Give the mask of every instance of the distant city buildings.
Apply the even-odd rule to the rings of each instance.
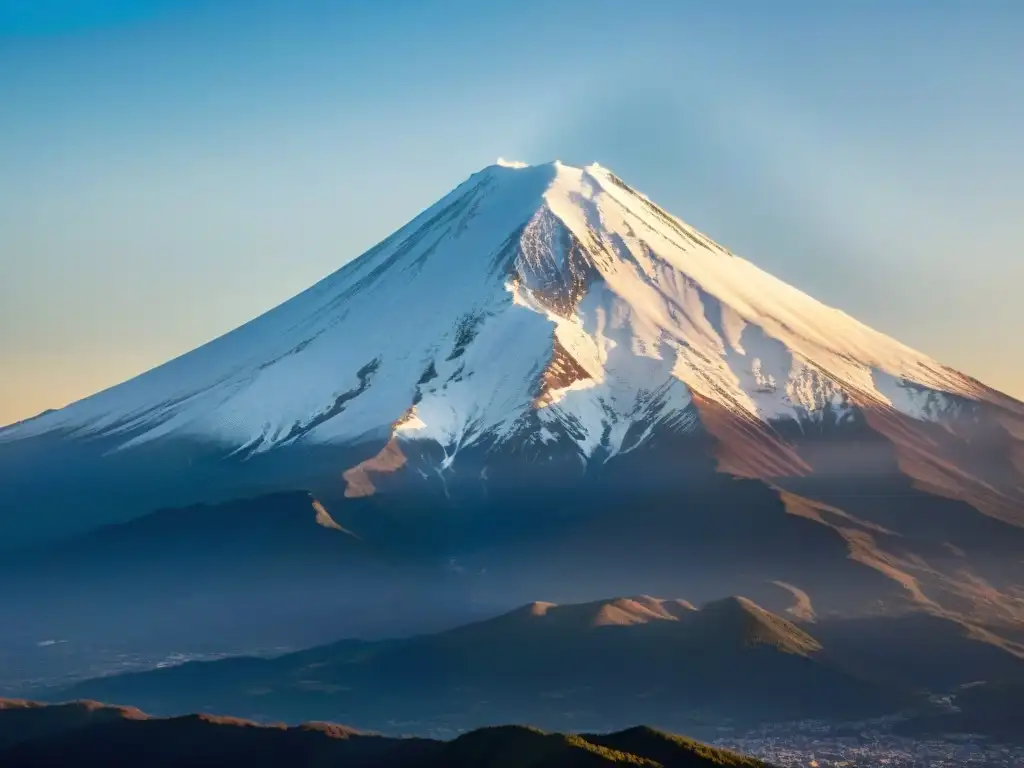
[[[840,726],[816,721],[805,721],[776,726],[767,726],[755,732],[713,739],[713,744],[750,755],[785,768],[875,768],[880,765],[889,768],[961,768],[973,766],[989,768],[1021,768],[1024,764],[1024,747],[995,744],[981,738],[918,739],[895,735],[884,729],[892,722],[851,723]],[[848,735],[850,730],[858,731],[858,736]]]

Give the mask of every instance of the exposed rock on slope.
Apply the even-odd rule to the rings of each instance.
[[[739,592],[766,601],[766,586],[778,581],[802,591],[818,614],[921,611],[959,618],[986,631],[1010,632],[1024,621],[1024,406],[784,284],[669,214],[600,165],[576,168],[556,162],[532,167],[493,166],[475,174],[388,239],[298,296],[230,333],[143,375],[66,408],[0,430],[0,534],[7,542],[70,533],[141,516],[153,509],[299,489],[313,492],[333,519],[396,566],[473,562],[469,575],[492,574],[481,586],[514,605],[539,591],[515,588],[544,566],[554,583],[597,582],[606,576],[569,542],[563,570],[551,562],[555,541],[588,539],[591,551],[610,551],[623,539],[654,552],[617,583],[602,583],[598,594],[652,592],[713,597]],[[750,481],[723,483],[714,473]]]

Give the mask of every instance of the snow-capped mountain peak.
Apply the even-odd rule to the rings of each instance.
[[[297,296],[249,323],[175,360],[76,404],[0,432],[2,441],[58,430],[80,437],[120,435],[120,451],[169,436],[199,436],[247,456],[294,443],[338,443],[385,437],[434,441],[442,447],[448,465],[464,447],[483,441],[497,443],[526,431],[539,444],[570,439],[584,459],[633,449],[658,426],[684,430],[693,426],[694,395],[754,421],[813,420],[829,412],[841,420],[851,407],[867,404],[890,408],[920,420],[941,420],[947,411],[989,401],[1022,414],[1016,403],[773,278],[669,214],[597,163],[580,169],[557,162],[533,166],[501,160],[472,177],[371,250]]]

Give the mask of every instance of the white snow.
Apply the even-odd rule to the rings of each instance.
[[[597,164],[578,169],[557,162],[533,167],[502,160],[474,175],[377,247],[294,298],[240,328],[150,372],[65,408],[0,432],[2,442],[59,429],[78,435],[123,435],[122,450],[164,437],[190,435],[218,441],[246,455],[301,440],[324,443],[354,441],[395,430],[400,438],[434,440],[443,447],[448,467],[460,451],[487,436],[499,440],[518,433],[534,410],[540,418],[542,444],[570,433],[584,457],[630,450],[658,425],[688,430],[692,425],[691,392],[758,419],[815,420],[830,410],[843,419],[855,403],[876,403],[921,419],[939,419],[964,403],[996,397],[990,390],[770,276],[659,209]],[[536,396],[556,342],[586,375]]]

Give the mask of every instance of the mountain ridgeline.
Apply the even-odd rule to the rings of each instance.
[[[329,723],[309,723],[294,727],[261,724],[236,718],[202,715],[164,719],[151,717],[136,709],[106,706],[87,701],[45,706],[28,701],[0,700],[0,763],[8,768],[40,768],[59,765],[80,768],[113,768],[246,765],[255,768],[341,765],[353,768],[490,768],[529,765],[538,768],[584,768],[619,765],[677,768],[727,767],[758,768],[766,765],[760,761],[649,728],[637,727],[610,734],[567,735],[514,726],[478,729],[447,742],[418,738],[388,738]]]
[[[296,690],[296,711],[317,719],[326,689],[380,685],[398,704],[408,699],[397,659],[429,658],[439,679],[416,683],[424,697],[444,680],[487,680],[487,660],[457,638],[490,631],[487,624],[436,634],[544,597],[560,604],[587,604],[610,595],[686,595],[700,611],[669,604],[605,605],[604,623],[633,622],[631,631],[582,633],[572,663],[520,657],[519,678],[548,680],[553,696],[585,697],[578,680],[611,675],[613,643],[651,643],[651,656],[688,695],[765,674],[783,689],[794,674],[812,691],[844,690],[853,709],[888,697],[859,673],[873,664],[860,655],[854,672],[831,663],[832,627],[847,620],[901,648],[890,628],[920,619],[937,622],[953,646],[971,641],[970,668],[995,669],[1024,653],[1024,405],[771,277],[670,214],[600,165],[577,168],[556,162],[532,167],[491,166],[474,175],[375,247],[292,299],[204,346],[92,397],[0,430],[0,577],[20,585],[0,593],[0,612],[32,639],[67,638],[107,647],[164,640],[175,645],[310,646],[345,636],[351,653],[398,654],[394,667],[363,660],[325,678],[275,678],[282,662],[235,661],[268,670],[267,688]],[[573,609],[548,609],[532,606],[528,634],[579,621]],[[688,666],[707,624],[716,646],[700,657],[731,661]],[[244,714],[255,704],[226,682],[216,695]],[[921,680],[931,675],[881,657],[874,663]],[[764,637],[763,643],[717,646],[726,625],[734,637]],[[646,611],[667,613],[673,621],[638,621]],[[610,701],[644,692],[611,686]],[[414,633],[442,640],[382,641]],[[805,712],[806,702],[785,700],[779,707]]]
[[[847,671],[843,654],[831,656],[809,632],[741,597],[718,600],[697,609],[685,601],[639,596],[571,605],[533,603],[503,615],[432,634],[372,641],[350,639],[270,658],[233,658],[93,679],[50,695],[129,703],[166,716],[196,711],[226,711],[249,717],[278,719],[294,723],[314,718],[340,720],[363,728],[390,731],[400,722],[420,733],[510,722],[531,722],[554,730],[613,729],[641,720],[664,728],[689,731],[711,722],[755,723],[821,717],[882,716],[914,702],[909,690]]]

